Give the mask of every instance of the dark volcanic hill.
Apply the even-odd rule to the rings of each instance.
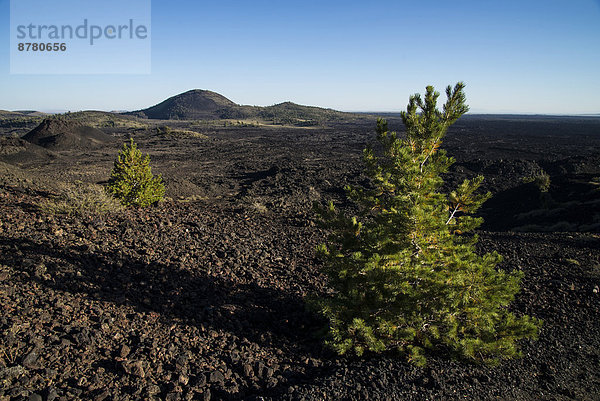
[[[20,138],[8,137],[0,137],[0,162],[3,162],[18,165],[34,161],[39,162],[43,160],[48,160],[56,156],[51,150],[45,149]]]
[[[98,129],[83,125],[73,121],[68,121],[57,119],[45,119],[42,123],[23,137],[24,140],[37,145],[55,150],[67,150],[77,148],[90,148],[113,142],[114,138]]]
[[[152,107],[132,113],[141,117],[146,117],[152,119],[180,119],[184,120],[193,119],[207,119],[220,118],[221,114],[231,109],[235,109],[239,106],[225,97],[212,91],[195,89],[172,97]]]
[[[211,91],[195,89],[172,97],[152,107],[126,114],[133,115],[144,118],[170,120],[224,119],[259,119],[271,121],[278,124],[313,125],[321,122],[347,119],[355,116],[351,114],[318,107],[300,105],[290,102],[286,102],[267,107],[239,105],[219,94]]]

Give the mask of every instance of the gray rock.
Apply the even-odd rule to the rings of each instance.
[[[126,345],[124,344],[121,348],[119,354],[121,358],[125,358],[129,355],[130,351],[130,348]]]
[[[56,390],[57,389],[52,388],[48,390],[48,392],[46,401],[53,401],[57,399],[58,399],[59,396]]]
[[[180,374],[178,380],[180,384],[184,386],[188,384],[189,380],[189,378],[188,376],[184,374]]]
[[[223,374],[219,371],[214,371],[210,373],[209,381],[212,383],[217,383],[221,385],[225,384],[224,383],[225,378]]]
[[[159,386],[155,384],[151,384],[146,387],[146,394],[150,396],[152,396],[160,393],[161,391],[160,387]]]
[[[252,378],[254,375],[254,371],[251,365],[249,364],[244,364],[243,367],[243,373],[245,377]]]
[[[165,399],[167,400],[165,401],[179,401],[181,397],[180,393],[174,392],[172,392],[168,394],[167,395]]]
[[[111,394],[107,391],[105,391],[99,394],[94,397],[94,401],[103,401],[109,397],[110,395]]]
[[[36,369],[39,367],[38,362],[38,353],[36,349],[34,349],[23,359],[22,364],[25,367],[29,369]]]
[[[125,361],[122,366],[125,372],[134,376],[139,376],[137,377],[143,378],[145,377],[145,373],[142,361]]]

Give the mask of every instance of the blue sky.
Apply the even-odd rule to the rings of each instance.
[[[460,80],[465,82],[467,98],[473,112],[569,114],[600,113],[600,0],[444,1],[236,1],[228,0],[213,2],[180,0],[152,1],[152,61],[150,74],[108,75],[11,75],[9,55],[9,0],[0,0],[0,33],[5,39],[0,42],[0,109],[73,110],[130,110],[148,107],[178,93],[194,88],[214,90],[240,104],[269,105],[286,101],[352,111],[398,111],[405,108],[409,94],[422,91],[430,83],[440,90]]]

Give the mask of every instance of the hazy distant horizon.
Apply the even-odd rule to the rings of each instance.
[[[535,112],[505,111],[500,111],[471,109],[466,115],[513,115],[517,116],[521,115],[528,116],[526,115],[534,116],[538,115],[543,116],[563,116],[600,117],[600,112],[594,113],[541,113]],[[95,111],[119,113],[124,113],[142,110],[157,104],[149,104],[132,109],[121,110],[117,109],[102,109],[98,108],[82,109],[35,109],[31,108],[10,110],[0,108],[2,110],[17,112],[39,112],[51,114],[60,114],[70,112]],[[349,110],[337,109],[332,107],[309,104],[303,104],[301,105],[318,107],[335,110],[348,113],[371,114],[375,114],[379,113],[386,114],[398,114],[406,108],[397,109],[377,110]],[[270,104],[254,104],[250,106],[268,107],[278,103],[272,103]],[[286,100],[295,103],[293,100]]]

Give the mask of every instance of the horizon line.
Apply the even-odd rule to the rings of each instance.
[[[556,113],[552,112],[548,113],[542,112],[529,112],[507,111],[477,111],[473,112],[468,112],[464,115],[492,115],[515,116],[563,116],[567,117],[571,116],[576,117],[600,117],[600,112],[596,113]],[[91,109],[70,110],[62,109],[42,109],[38,110],[34,109],[19,109],[15,110],[2,110],[5,111],[19,113],[27,112],[30,113],[62,114],[66,113],[87,112],[101,112],[119,114],[137,111],[139,110],[113,110]],[[362,114],[395,114],[399,115],[403,110],[394,111],[374,110],[338,110],[330,107],[312,106],[307,107],[318,107],[347,113]],[[270,107],[268,106],[258,106],[261,107]]]

